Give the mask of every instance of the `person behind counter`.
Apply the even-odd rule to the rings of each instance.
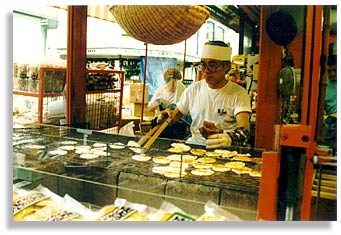
[[[181,82],[182,76],[179,70],[175,68],[168,68],[164,73],[164,79],[166,83],[167,84],[163,86],[156,89],[154,94],[149,103],[148,104],[148,111],[153,112],[151,111],[156,111],[158,112],[164,110],[167,106],[171,104],[175,104],[178,96],[179,98],[185,87]]]
[[[181,95],[186,88],[181,80],[182,76],[179,70],[175,68],[168,68],[164,73],[164,79],[166,83],[164,86],[157,88],[154,94],[147,107],[149,111],[156,111],[156,116],[151,122],[153,128],[157,123],[157,114],[161,111],[167,109],[174,109],[176,105],[175,105],[181,96]],[[159,136],[160,137],[175,139],[183,139],[189,136],[189,127],[190,119],[187,117],[183,117],[179,122],[173,123],[166,128]]]
[[[325,141],[331,145],[331,147],[336,147],[337,127],[337,98],[336,100],[337,94],[337,70],[336,55],[330,55],[329,54],[327,63],[328,67],[327,74],[328,72],[328,77],[326,89],[325,104],[325,110],[326,118],[324,123],[325,125]]]
[[[209,149],[227,147],[231,145],[235,145],[244,146],[248,145],[250,126],[249,122],[251,110],[249,97],[246,90],[242,87],[228,80],[226,77],[231,67],[231,56],[232,48],[221,41],[208,41],[203,47],[201,56],[200,69],[202,73],[202,79],[193,83],[186,88],[179,102],[176,103],[177,107],[172,111],[168,109],[160,112],[158,121],[163,122],[166,118],[170,116],[176,121],[183,115],[190,115],[192,119],[191,130],[191,136],[186,143],[205,145]]]

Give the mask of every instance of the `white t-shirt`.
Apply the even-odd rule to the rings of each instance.
[[[208,121],[213,122],[216,124],[220,124],[224,130],[230,130],[236,128],[236,121],[235,116],[240,112],[251,112],[250,99],[245,89],[236,83],[230,81],[223,87],[219,89],[210,89],[204,79],[190,85],[184,92],[180,100],[177,104],[177,107],[182,114],[187,115],[191,115],[192,120],[191,129],[192,136],[186,141],[189,143],[205,145],[205,138],[200,134],[199,128],[203,125],[203,121]]]
[[[158,99],[162,99],[168,102],[167,104],[169,103],[173,103],[175,104],[180,98],[183,92],[186,88],[183,84],[181,80],[178,80],[177,82],[176,91],[173,93],[168,91],[166,88],[167,85],[160,87],[156,89],[154,94],[149,103],[148,106],[152,105]]]
[[[154,103],[158,99],[162,99],[170,103],[176,103],[176,93],[169,92],[166,88],[166,86],[164,86],[156,89],[154,94],[149,103],[148,106]]]

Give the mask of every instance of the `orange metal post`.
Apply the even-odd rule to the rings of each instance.
[[[311,126],[311,134],[313,139],[315,140],[316,132],[317,111],[318,103],[318,97],[320,74],[320,64],[322,37],[321,29],[322,27],[322,18],[323,6],[308,6],[307,18],[307,22],[311,21],[312,26],[307,23],[312,30],[312,35],[311,43],[307,42],[312,46],[310,47],[305,47],[306,49],[305,54],[308,58],[311,57],[310,62],[310,66],[308,69],[312,72],[308,75],[304,77],[305,81],[303,90],[305,91],[304,97],[306,102],[301,105],[306,104],[309,109],[302,109],[302,114],[305,110],[307,113],[307,124]],[[301,214],[301,220],[310,220],[311,194],[312,187],[313,169],[313,163],[310,161],[314,154],[316,147],[316,142],[311,142],[307,149],[307,157],[305,173],[304,180],[304,188],[302,201]]]
[[[305,169],[304,181],[303,188],[304,188],[301,209],[301,220],[303,221],[307,221],[311,220],[310,212],[311,208],[311,195],[313,183],[313,177],[314,171],[312,159],[315,152],[315,142],[313,142],[312,144],[311,142],[311,147],[307,149],[306,153],[307,155],[307,159]]]
[[[280,142],[279,142],[281,146],[289,146],[294,147],[309,148],[313,140],[312,129],[311,131],[311,126],[302,125],[298,124],[288,124],[286,125],[281,125],[280,134]]]
[[[278,184],[278,180],[280,169],[280,156],[278,152],[263,152],[262,156],[263,160],[262,165],[262,175],[260,185],[258,205],[258,212],[257,219],[260,220],[275,221],[277,217],[277,198]]]
[[[302,147],[306,149],[306,162],[304,174],[303,191],[301,210],[301,220],[306,220],[304,221],[310,220],[311,196],[313,173],[313,164],[311,160],[314,154],[315,150],[315,146],[314,135],[312,131],[312,127],[311,126],[295,124],[296,125],[282,125],[280,132],[280,146]]]

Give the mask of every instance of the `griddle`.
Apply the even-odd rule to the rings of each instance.
[[[232,172],[216,172],[210,176],[197,176],[189,174],[190,168],[186,176],[178,178],[168,178],[152,172],[152,168],[158,164],[151,161],[143,162],[136,161],[131,158],[135,153],[127,146],[123,149],[116,150],[109,147],[109,145],[118,142],[127,144],[129,140],[133,140],[137,142],[144,137],[136,137],[103,133],[97,132],[93,132],[87,138],[87,144],[91,145],[96,142],[106,143],[109,156],[103,156],[93,160],[87,160],[81,159],[75,154],[69,154],[64,156],[54,157],[52,160],[48,157],[35,159],[43,165],[51,161],[62,162],[64,167],[64,174],[76,176],[80,178],[88,178],[92,175],[105,174],[111,170],[121,172],[125,172],[155,177],[162,178],[166,181],[178,181],[205,185],[227,189],[258,194],[260,182],[260,178],[252,177],[247,174],[238,175]],[[60,131],[59,127],[53,126],[42,126],[31,128],[15,129],[13,135],[17,137],[15,143],[20,142],[20,137],[24,140],[31,140],[36,144],[42,144],[46,145],[46,155],[49,150],[57,148],[60,142],[66,140],[76,140],[82,146],[85,137],[74,129],[70,128]],[[174,153],[167,151],[173,142],[184,143],[184,141],[162,138],[156,138],[154,148],[146,149],[145,153],[151,157],[158,156],[166,156]],[[249,153],[254,157],[261,157],[262,150],[244,147],[232,146],[227,149],[231,151],[235,150],[239,153]],[[246,165],[252,168],[259,168],[260,164],[247,162]],[[22,147],[25,143],[21,144],[16,144],[15,152],[20,152]],[[218,158],[216,163],[226,163],[228,160]],[[196,145],[189,145],[193,148],[204,148],[204,146]]]

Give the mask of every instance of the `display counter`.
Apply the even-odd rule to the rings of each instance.
[[[118,198],[123,198],[131,202],[144,204],[154,208],[159,208],[163,201],[168,201],[180,208],[187,213],[194,216],[201,216],[204,212],[204,206],[207,201],[211,201],[242,219],[252,221],[256,220],[257,216],[258,195],[260,183],[260,177],[243,172],[231,171],[212,171],[213,173],[205,176],[192,173],[195,168],[193,163],[181,161],[177,162],[175,158],[191,158],[196,160],[206,158],[214,159],[214,164],[225,164],[229,162],[243,162],[248,169],[255,171],[261,170],[261,162],[262,150],[240,147],[230,147],[227,151],[236,151],[241,158],[226,157],[215,155],[198,155],[190,152],[194,149],[204,149],[204,146],[188,145],[191,150],[178,153],[170,152],[173,143],[185,143],[180,141],[169,139],[158,138],[149,150],[128,146],[129,141],[138,141],[138,137],[110,134],[83,129],[79,129],[62,126],[36,125],[31,128],[13,129],[13,152],[14,159],[13,182],[22,182],[23,188],[32,189],[41,184],[60,196],[68,194],[80,202],[100,207],[111,204]],[[173,158],[173,166],[177,164],[181,169],[178,175],[170,175],[166,176],[155,170],[164,165],[155,161],[157,157]],[[142,156],[150,158],[144,162],[138,158]],[[246,161],[241,161],[243,156]]]

